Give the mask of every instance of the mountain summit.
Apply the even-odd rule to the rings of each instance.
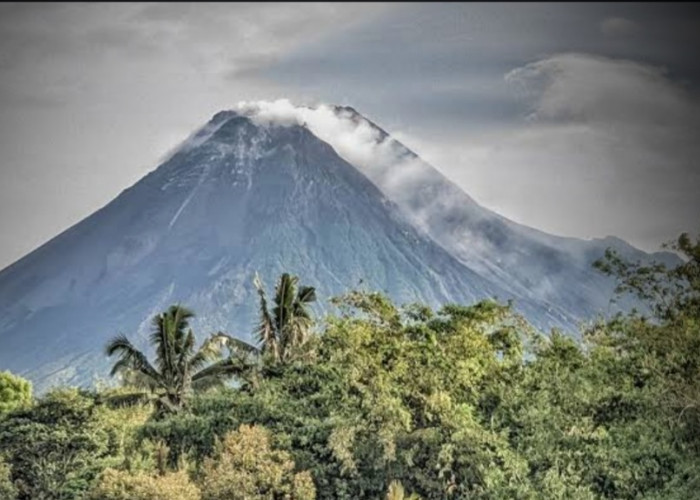
[[[470,303],[485,296],[514,300],[516,307],[541,328],[556,326],[573,331],[578,321],[607,307],[613,285],[589,267],[609,242],[556,238],[516,224],[486,210],[404,146],[351,108],[314,108],[242,103],[237,110],[219,112],[200,130],[187,140],[168,160],[101,209],[0,272],[0,366],[30,378],[40,391],[52,383],[89,384],[106,375],[105,342],[119,331],[137,338],[137,347],[145,347],[151,317],[174,302],[189,306],[198,314],[192,326],[201,337],[220,329],[249,340],[258,308],[251,281],[256,271],[270,284],[284,271],[296,274],[326,298],[360,286],[385,292],[399,302],[423,301],[435,306],[448,302]],[[635,257],[645,255],[621,242],[616,245]]]

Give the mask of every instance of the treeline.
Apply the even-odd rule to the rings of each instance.
[[[470,306],[448,305],[437,311],[418,304],[398,308],[382,294],[355,292],[334,300],[342,312],[314,326],[308,305],[316,299],[313,288],[299,285],[295,277],[282,275],[270,300],[256,278],[260,304],[259,344],[252,346],[221,332],[207,338],[198,349],[188,323],[193,313],[177,305],[154,318],[151,357],[137,350],[126,337],[115,338],[106,348],[122,386],[94,391],[61,388],[33,399],[27,382],[6,372],[0,376],[0,499],[170,500],[385,499],[670,499],[697,499],[700,486],[700,243],[682,234],[673,247],[686,258],[674,269],[625,262],[611,251],[596,266],[619,279],[621,293],[634,292],[648,303],[649,317],[634,313],[587,325],[578,341],[554,331],[543,336],[505,305],[487,300]]]

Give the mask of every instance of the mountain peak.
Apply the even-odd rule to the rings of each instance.
[[[174,303],[186,304],[199,313],[192,327],[202,336],[221,329],[248,340],[254,328],[257,300],[251,279],[257,271],[269,282],[285,271],[297,275],[327,298],[347,292],[362,280],[370,290],[383,291],[399,303],[420,301],[435,306],[451,302],[467,304],[482,298],[514,299],[516,308],[541,329],[557,326],[573,330],[576,321],[607,308],[614,284],[591,270],[588,254],[599,250],[578,239],[563,243],[555,237],[536,238],[515,224],[477,205],[467,194],[350,106],[298,106],[284,101],[241,103],[234,109],[219,111],[156,169],[98,211],[0,273],[0,365],[32,379],[40,390],[51,383],[87,384],[105,372],[106,360],[98,354],[107,339],[120,331],[132,333],[138,347],[147,346],[149,318]]]
[[[42,247],[39,251],[0,276],[0,337],[7,348],[0,351],[0,365],[31,378],[41,390],[50,382],[89,383],[93,374],[105,374],[106,359],[98,355],[107,339],[119,331],[130,332],[139,346],[147,343],[150,317],[173,303],[186,304],[198,313],[192,327],[202,336],[220,329],[249,340],[255,324],[256,298],[251,279],[257,270],[268,283],[285,271],[297,275],[326,298],[345,293],[361,280],[374,290],[382,290],[399,302],[423,301],[435,306],[448,302],[470,303],[478,297],[507,294],[468,269],[410,223],[367,177],[337,154],[333,148],[299,123],[288,122],[291,126],[262,126],[254,119],[236,111],[224,111],[217,114],[166,162],[103,208]],[[55,328],[67,334],[60,340],[53,335]]]

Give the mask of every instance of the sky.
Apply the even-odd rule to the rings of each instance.
[[[689,4],[623,3],[260,3],[30,3],[0,3],[0,270],[100,208],[156,167],[170,151],[222,109],[233,109],[239,101],[288,99],[303,106],[325,103],[353,106],[432,164],[483,205],[511,219],[554,234],[587,238],[615,235],[651,252],[683,231],[700,232],[700,95],[700,66],[696,55],[700,40],[700,6]]]

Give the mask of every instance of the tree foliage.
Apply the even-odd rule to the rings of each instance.
[[[126,471],[115,470],[110,468],[105,470],[101,475],[96,485],[87,497],[90,500],[200,500],[201,496],[198,488],[190,480],[186,472],[182,471],[170,472],[160,475],[154,475],[141,472],[132,474]]]
[[[188,324],[189,320],[194,314],[183,306],[173,305],[165,312],[154,317],[150,341],[157,353],[154,363],[149,362],[147,356],[133,346],[126,336],[121,335],[110,341],[105,350],[108,356],[118,355],[119,359],[113,366],[111,375],[122,374],[127,382],[142,389],[146,389],[158,397],[157,401],[166,411],[175,412],[182,410],[193,391],[219,385],[228,378],[242,374],[246,371],[245,356],[238,355],[239,344],[233,344],[229,336],[222,334],[216,334],[207,339],[199,349],[195,350],[195,337]],[[223,347],[229,347],[230,353],[226,359],[220,359]]]
[[[312,322],[310,310],[308,305],[316,300],[315,288],[308,286],[298,286],[298,277],[285,273],[280,276],[276,286],[272,309],[269,308],[268,301],[261,281],[257,273],[254,282],[260,301],[260,317],[257,335],[261,352],[270,356],[274,362],[285,363],[290,361],[301,354],[301,350],[307,342]]]
[[[9,465],[0,457],[0,499],[7,500],[15,500],[17,496],[17,491],[13,483]]]
[[[0,373],[0,418],[4,414],[8,413],[16,409],[24,407],[31,403],[32,393],[32,387],[30,382],[7,371],[4,371]]]
[[[392,481],[389,486],[388,492],[387,493],[386,500],[420,500],[417,495],[413,494],[407,496],[403,487],[401,483],[397,481]]]
[[[124,445],[127,441],[125,426],[128,420],[122,412],[119,419],[105,419],[105,412],[111,411],[98,404],[94,395],[76,390],[57,390],[46,395],[28,409],[16,411],[0,422],[0,448],[12,466],[12,476],[20,500],[58,500],[80,498],[100,471],[107,466],[117,463],[123,459]],[[142,418],[137,424],[144,423]]]
[[[271,449],[267,431],[262,427],[242,425],[237,431],[226,434],[217,445],[213,456],[205,459],[202,469],[202,491],[204,500],[273,500],[277,499],[300,500],[315,500],[315,488],[309,472],[295,472],[295,464],[287,452]]]

